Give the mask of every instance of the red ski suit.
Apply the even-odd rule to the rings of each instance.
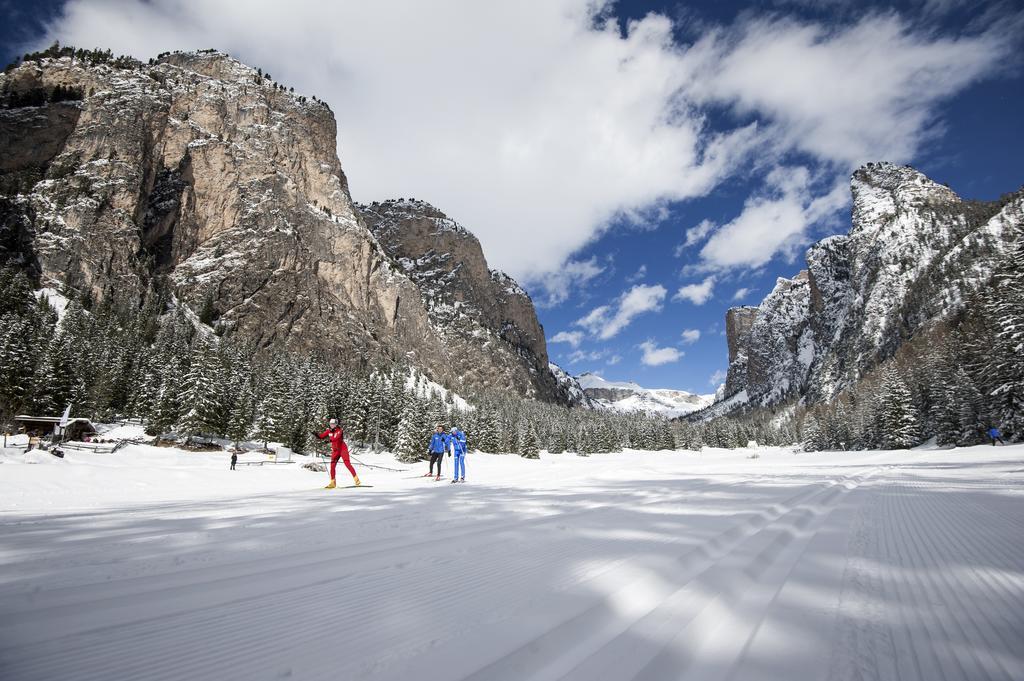
[[[342,459],[353,478],[357,477],[356,471],[351,464],[349,458],[349,452],[346,444],[344,440],[344,433],[342,427],[336,427],[333,429],[329,429],[325,431],[318,436],[320,439],[329,438],[331,443],[332,452],[330,470],[330,476],[331,480],[335,480],[336,467],[338,460]]]

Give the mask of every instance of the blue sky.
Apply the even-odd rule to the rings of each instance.
[[[918,0],[890,3],[793,0],[750,2],[590,2],[586,0],[538,0],[501,5],[470,0],[277,3],[115,0],[28,3],[0,1],[6,20],[0,31],[4,59],[55,40],[82,46],[100,46],[145,58],[164,50],[219,47],[301,92],[328,100],[339,119],[339,153],[357,201],[409,195],[430,201],[479,235],[490,263],[516,276],[537,300],[552,359],[574,373],[596,371],[608,378],[707,393],[727,362],[722,323],[728,306],[758,303],[780,277],[797,273],[806,244],[849,227],[848,174],[862,163],[879,159],[909,163],[968,198],[989,199],[1021,187],[1024,140],[1020,130],[1024,100],[1020,3]]]

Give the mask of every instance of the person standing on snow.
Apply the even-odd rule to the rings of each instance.
[[[361,486],[359,478],[349,459],[349,452],[345,442],[343,429],[338,424],[337,420],[333,418],[329,422],[329,428],[322,433],[314,433],[318,439],[329,438],[332,451],[330,469],[330,482],[324,489],[332,489],[336,487],[336,466],[339,459],[341,459],[353,478],[355,486]]]
[[[461,482],[465,482],[465,462],[466,446],[467,442],[465,433],[453,425],[449,438],[450,442],[451,455],[454,457],[454,475],[452,483]]]
[[[428,453],[430,456],[430,465],[428,473],[423,477],[430,477],[434,475],[433,471],[435,462],[437,465],[436,481],[441,480],[441,467],[444,455],[449,445],[448,436],[444,433],[442,424],[438,424],[432,434],[428,448]]]
[[[236,470],[236,465],[238,457],[237,455],[237,451],[232,451],[230,462],[230,470]]]
[[[1005,445],[1005,442],[1001,438],[1001,432],[997,427],[993,426],[988,432],[989,437],[992,441],[992,445],[995,446],[997,441],[1001,444]]]

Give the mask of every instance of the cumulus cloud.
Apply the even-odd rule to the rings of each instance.
[[[641,362],[647,366],[658,366],[678,361],[683,356],[684,352],[672,347],[658,347],[652,340],[642,342],[638,347],[642,350]]]
[[[687,230],[685,237],[683,242],[677,246],[674,253],[676,257],[680,257],[686,249],[702,241],[717,227],[716,223],[707,219],[703,219],[698,225]]]
[[[641,280],[645,278],[647,273],[647,268],[646,264],[642,264],[635,273],[626,277],[626,283],[634,283]]]
[[[850,195],[845,181],[836,183],[831,192],[818,196],[812,194],[811,176],[806,167],[779,167],[767,176],[765,193],[748,198],[740,215],[716,230],[700,251],[703,264],[710,268],[760,267],[780,253],[791,261],[799,249],[807,243],[809,228],[847,204]]]
[[[554,336],[547,342],[552,343],[568,343],[573,349],[578,348],[583,339],[583,332],[579,331],[561,331]]]
[[[752,289],[745,287],[741,287],[734,293],[733,297],[733,301],[740,301],[744,299],[751,293]]]
[[[681,336],[684,343],[688,344],[692,344],[696,342],[700,339],[701,335],[700,330],[696,329],[687,329],[682,332]]]
[[[597,350],[593,351],[575,350],[569,357],[569,364],[574,365],[584,361],[591,362],[595,362],[605,358],[608,354],[608,350]]]
[[[575,324],[581,326],[599,339],[606,340],[615,336],[632,322],[634,318],[643,313],[660,310],[667,292],[663,286],[639,284],[624,292],[613,305],[603,305],[593,309],[590,313],[576,321]]]
[[[723,370],[716,370],[709,378],[709,384],[716,387],[725,381],[727,377],[727,372]]]
[[[609,366],[613,366],[621,362],[622,358],[620,355],[616,354],[610,357],[609,357],[606,363]]]
[[[1009,37],[995,30],[970,35],[944,36],[912,24],[910,20],[894,13],[870,14],[838,29],[817,23],[803,23],[776,16],[748,20],[733,29],[714,31],[696,44],[688,56],[703,61],[698,70],[705,76],[694,82],[689,91],[696,99],[726,103],[741,113],[761,116],[771,125],[771,136],[782,149],[792,148],[849,167],[880,159],[898,161],[908,160],[933,129],[935,106],[972,83],[994,66],[1009,49]]]
[[[685,285],[679,288],[673,298],[675,301],[688,300],[696,305],[702,305],[708,301],[712,294],[715,281],[715,276],[709,276],[700,283]]]
[[[556,270],[544,274],[533,279],[533,283],[541,289],[544,293],[537,302],[540,307],[552,307],[562,303],[569,298],[573,291],[582,287],[603,273],[607,269],[598,263],[596,255],[586,260],[569,260]]]

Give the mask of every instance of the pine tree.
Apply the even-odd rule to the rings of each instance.
[[[235,399],[228,417],[227,436],[237,443],[247,439],[252,431],[255,414],[255,394],[251,377],[247,377],[236,385],[236,392]]]
[[[956,400],[956,408],[959,425],[959,437],[957,443],[963,446],[977,444],[983,441],[984,431],[981,424],[985,421],[984,412],[984,397],[975,383],[962,366],[956,370],[954,385],[957,391]]]
[[[3,420],[21,411],[31,392],[31,383],[36,361],[35,353],[32,346],[34,333],[33,326],[29,319],[10,314],[0,315],[0,416]]]
[[[989,297],[986,313],[991,316],[995,329],[992,369],[996,385],[990,394],[993,399],[993,420],[1008,434],[1017,439],[1024,437],[1024,224],[1018,224],[1016,230],[1016,246],[1007,258],[1001,272],[995,277],[996,293]]]
[[[170,432],[179,419],[182,406],[181,400],[182,382],[187,369],[182,357],[173,352],[161,375],[159,389],[157,393],[149,423],[145,431],[151,435],[159,435]]]
[[[183,413],[178,424],[178,431],[190,435],[221,435],[225,429],[225,416],[223,408],[222,376],[220,362],[215,349],[208,341],[200,337],[195,344],[189,370],[184,383]]]
[[[75,338],[62,328],[52,339],[48,345],[38,369],[35,373],[33,381],[33,410],[43,414],[54,414],[62,412],[68,404],[78,404],[84,394],[84,387],[77,374],[77,364],[73,348]]]
[[[532,424],[527,420],[520,431],[518,447],[518,452],[523,458],[539,459],[539,453],[538,436]]]
[[[290,370],[284,359],[279,357],[272,362],[260,387],[261,397],[257,402],[256,415],[254,420],[253,437],[258,441],[267,442],[282,442],[288,437],[290,426],[289,419],[291,386],[289,380]]]
[[[804,419],[802,431],[802,441],[804,451],[811,452],[821,451],[825,449],[825,438],[818,419],[813,413],[808,413]]]
[[[401,412],[395,449],[399,459],[404,462],[412,462],[422,459],[427,448],[424,436],[426,418],[423,402],[414,396],[409,395]]]
[[[915,446],[919,441],[919,425],[910,390],[893,365],[885,369],[879,415],[879,422],[882,447],[889,449],[905,449]]]

